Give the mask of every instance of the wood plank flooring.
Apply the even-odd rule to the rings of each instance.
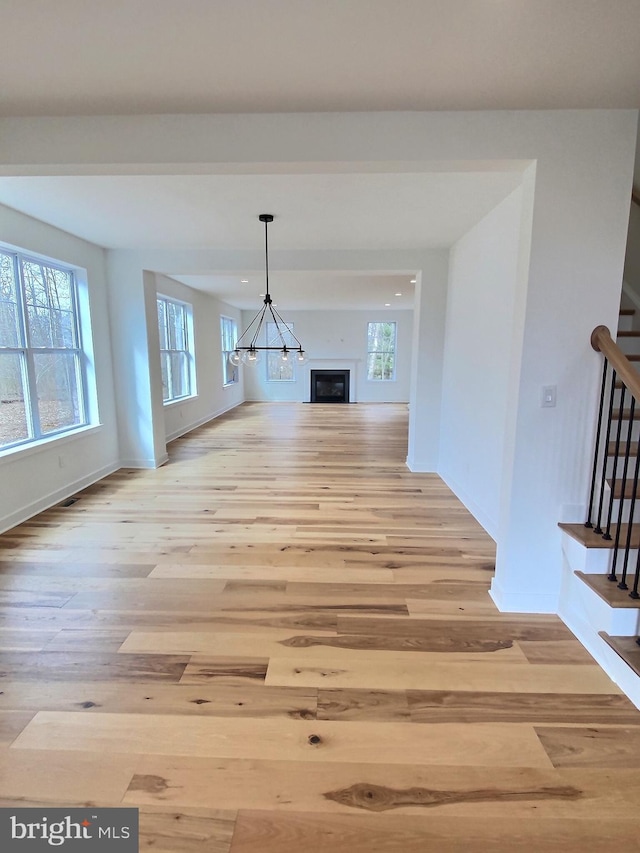
[[[70,507],[57,506],[0,537],[0,805],[132,805],[140,809],[141,849],[172,853],[498,853],[640,851],[635,815],[640,794],[640,714],[604,674],[557,617],[498,613],[487,593],[494,565],[494,544],[438,477],[406,470],[407,408],[396,405],[247,404],[169,445],[170,462],[157,471],[122,470],[80,493]]]

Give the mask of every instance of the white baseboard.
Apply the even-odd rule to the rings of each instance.
[[[423,461],[415,459],[415,457],[407,457],[405,463],[408,469],[413,473],[437,473],[435,464],[430,464],[428,460]]]
[[[0,534],[7,531],[49,508],[109,475],[122,468],[153,469],[160,467],[168,461],[169,457],[166,452],[158,458],[126,458],[97,470],[48,494],[0,519]],[[240,404],[238,403],[207,416],[200,421],[186,427],[178,434],[166,440],[170,441],[216,418]]]
[[[561,592],[557,611],[558,615],[595,660],[636,706],[640,709],[640,679],[634,672],[599,635],[600,630],[611,635],[636,636],[638,632],[638,612],[632,609],[612,608],[575,574],[576,570],[594,569],[593,557],[602,557],[600,549],[587,549],[565,533],[563,537],[563,575]],[[598,573],[602,574],[601,567],[596,564]]]
[[[157,459],[153,458],[140,459],[132,458],[124,459],[120,461],[119,469],[120,468],[158,469],[168,461],[169,457],[167,453],[165,453]]]
[[[500,612],[521,613],[543,613],[556,614],[558,605],[558,596],[551,594],[523,593],[511,593],[501,589],[494,576],[489,594]]]
[[[463,504],[493,540],[497,542],[497,523],[486,514],[482,508],[478,506],[458,484],[440,472],[438,472],[443,481]]]
[[[0,534],[18,525],[23,523],[39,513],[57,504],[76,493],[120,469],[121,465],[119,462],[104,467],[93,472],[46,495],[42,496],[32,503],[17,510],[0,520]]]
[[[241,405],[244,401],[239,402],[208,414],[202,418],[195,421],[186,426],[182,426],[179,430],[167,435],[166,440],[169,443],[181,437],[215,419]]]
[[[560,618],[606,673],[625,694],[636,707],[640,709],[640,679],[632,669],[613,650],[598,634],[588,622],[584,620],[573,610],[561,608],[558,614]]]

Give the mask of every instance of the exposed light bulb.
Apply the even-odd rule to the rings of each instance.
[[[250,366],[255,365],[259,363],[261,358],[261,352],[255,349],[249,349],[245,351],[242,357],[242,361],[245,365]]]
[[[242,356],[239,350],[235,350],[230,353],[228,359],[230,363],[234,366],[238,366],[242,360]]]

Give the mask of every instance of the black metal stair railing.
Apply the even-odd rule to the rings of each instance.
[[[628,590],[631,598],[640,600],[640,536],[638,491],[640,480],[640,444],[635,437],[636,415],[640,398],[640,377],[626,357],[613,341],[606,327],[597,327],[592,336],[592,346],[604,355],[587,519],[585,526],[612,543],[612,557],[608,580],[617,583],[619,590]]]

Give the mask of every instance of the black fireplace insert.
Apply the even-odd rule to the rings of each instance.
[[[324,370],[310,370],[311,384],[310,403],[349,403],[350,370]]]

